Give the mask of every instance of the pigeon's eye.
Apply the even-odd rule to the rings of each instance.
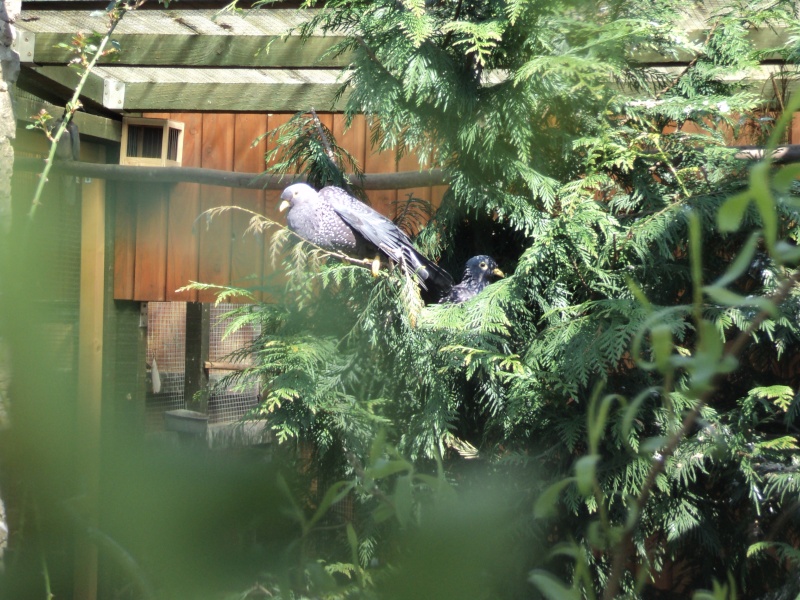
[[[483,269],[487,268],[487,263],[485,262],[481,262],[479,266],[480,266],[481,269]]]

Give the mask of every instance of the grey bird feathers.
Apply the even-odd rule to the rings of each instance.
[[[379,254],[402,266],[414,274],[421,287],[444,294],[453,286],[453,279],[449,274],[414,248],[408,236],[392,221],[338,187],[330,186],[323,188],[318,192],[307,184],[299,183],[289,186],[282,192],[279,210],[289,209],[287,213],[288,228],[306,240],[324,249],[338,251],[359,258],[372,258]]]
[[[74,121],[70,120],[64,132],[58,142],[55,155],[57,159],[67,161],[80,161],[80,136],[78,128]],[[54,135],[63,122],[63,118],[55,121],[51,130]]]
[[[63,134],[60,138],[56,146],[55,159],[61,161],[80,161],[80,136],[78,128],[74,121],[70,119]],[[80,179],[74,176],[69,175],[65,175],[60,177],[62,189],[62,195],[70,205],[74,204],[80,196]],[[52,135],[56,132],[63,122],[63,117],[54,122],[51,131]]]
[[[484,255],[480,255],[471,258],[467,261],[461,282],[457,284],[445,295],[440,300],[441,303],[462,303],[472,298],[485,288],[496,277],[503,278],[504,274],[498,267],[495,261],[491,257]]]

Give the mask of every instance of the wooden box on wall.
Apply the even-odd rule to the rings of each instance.
[[[142,166],[181,166],[183,157],[183,142],[184,126],[182,122],[165,119],[143,118],[123,118],[123,124],[120,155],[120,164]]]

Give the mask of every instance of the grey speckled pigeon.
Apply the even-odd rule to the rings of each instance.
[[[381,254],[395,263],[403,266],[413,273],[422,287],[444,294],[454,285],[450,275],[415,249],[407,235],[389,219],[338,187],[328,186],[317,192],[308,184],[298,183],[286,188],[281,195],[280,211],[287,209],[287,223],[290,230],[311,243],[328,250],[339,251],[358,258],[374,257]]]
[[[484,255],[480,255],[471,258],[467,261],[461,282],[456,285],[445,295],[440,300],[441,303],[461,303],[472,298],[481,291],[496,277],[504,277],[503,273],[498,267],[496,263],[491,257]]]

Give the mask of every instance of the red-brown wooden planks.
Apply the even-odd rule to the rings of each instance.
[[[441,185],[439,186],[432,186],[431,191],[431,203],[434,208],[434,210],[438,210],[442,203],[443,196],[450,187],[446,185]]]
[[[216,216],[210,221],[203,216],[198,224],[200,249],[198,278],[201,283],[225,285],[230,284],[231,230],[232,219],[229,211]],[[202,124],[201,167],[231,171],[233,166],[234,114],[207,113],[202,115]],[[232,199],[232,189],[205,185],[200,187],[200,207],[202,211],[221,206],[230,206]],[[199,292],[198,300],[202,302],[213,302],[216,298],[215,291]]]
[[[163,301],[166,299],[167,225],[167,186],[158,184],[140,184],[134,189],[132,194],[136,209],[136,239],[133,300]]]
[[[281,255],[274,257],[270,241],[271,232],[267,231],[264,237],[264,255],[263,272],[264,282],[267,287],[278,290],[285,280],[281,273]],[[264,216],[280,224],[285,226],[285,214],[278,212],[281,190],[265,190],[265,205]],[[293,115],[281,113],[268,113],[267,131],[270,131],[289,121]],[[265,151],[271,150],[276,146],[273,140],[267,140]],[[265,302],[269,299],[269,295],[265,292],[264,297]],[[274,263],[277,268],[272,268]],[[271,160],[270,165],[275,162]]]
[[[231,282],[233,286],[252,289],[261,287],[264,238],[262,234],[251,232],[245,233],[251,220],[251,215],[241,211],[233,211],[232,216],[233,234],[231,264]],[[267,131],[267,118],[266,114],[236,114],[234,126],[234,146],[233,171],[255,173],[262,172],[265,167],[264,153],[266,144],[263,140],[256,146],[252,146],[254,140]],[[260,214],[264,213],[264,191],[238,189],[233,191],[233,204]],[[256,289],[254,294],[256,299],[261,299],[261,293]]]
[[[431,198],[431,186],[426,187],[418,187],[398,190],[398,209],[401,210],[404,208],[404,204],[408,201],[410,196],[425,201],[430,202]],[[413,171],[421,169],[417,154],[406,154],[397,162],[397,171]],[[416,228],[421,224],[415,222],[414,225],[415,230],[408,233],[417,234]]]
[[[370,132],[368,127],[365,134],[366,155],[364,165],[364,171],[367,173],[388,173],[397,171],[397,166],[396,155],[394,151],[390,150],[379,152],[370,149],[369,140]],[[389,218],[394,219],[396,215],[397,190],[374,190],[372,191],[367,191],[367,195],[373,208]]]
[[[367,141],[367,136],[365,120],[362,114],[354,117],[350,127],[345,130],[345,116],[342,114],[333,114],[333,127],[332,131],[338,145],[349,152],[356,160],[360,168],[363,169],[365,164]]]
[[[788,144],[800,144],[800,112],[793,113],[791,124],[789,131]]]
[[[262,281],[280,287],[283,273],[272,268],[269,235],[242,235],[250,220],[244,213],[233,211],[216,216],[208,225],[205,218],[197,219],[201,212],[209,208],[234,204],[259,212],[281,224],[285,223],[285,216],[277,212],[280,190],[262,192],[183,183],[170,186],[117,186],[117,230],[115,250],[115,298],[145,300],[187,300],[214,301],[215,293],[175,292],[190,281],[256,288]],[[250,143],[259,135],[288,121],[291,114],[241,114],[161,113],[144,115],[153,118],[170,118],[184,123],[184,165],[256,173],[263,171],[266,142],[253,149]],[[356,116],[349,130],[344,131],[344,115],[322,112],[319,120],[332,130],[337,142],[353,155],[366,172],[375,173],[418,169],[415,157],[404,157],[398,166],[394,152],[374,153],[369,152],[369,132],[364,116]],[[395,217],[398,191],[368,191],[373,207],[391,218]],[[437,207],[446,186],[400,191],[401,199],[411,190],[419,198],[430,199]]]
[[[166,280],[166,298],[170,301],[196,301],[199,295],[196,290],[180,292],[176,290],[199,278],[199,238],[196,220],[200,212],[200,185],[193,183],[178,183],[170,188],[167,244],[168,254]],[[180,113],[169,115],[171,119],[184,123],[183,158],[182,167],[201,167],[202,133],[202,115],[198,113]]]

